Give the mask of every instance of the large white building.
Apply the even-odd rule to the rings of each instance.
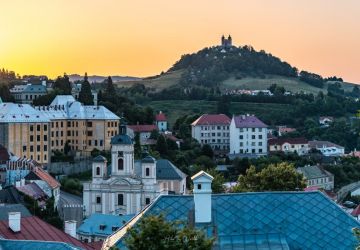
[[[224,151],[228,152],[229,150],[230,134],[229,127],[231,119],[227,116],[223,114],[205,114],[201,116],[191,124],[192,130],[192,137],[198,141],[201,145],[208,144],[214,149],[212,150],[220,151]]]
[[[134,161],[134,146],[132,140],[128,135],[121,134],[112,138],[111,142],[112,146],[111,151],[111,164],[109,167],[105,158],[100,155],[94,159],[92,170],[92,181],[84,183],[83,194],[83,200],[86,216],[97,213],[123,215],[128,214],[135,214],[139,212],[160,194],[170,194],[168,193],[182,194],[186,194],[186,175],[167,160],[156,160],[149,155],[140,161]]]
[[[267,125],[253,115],[239,115],[232,118],[230,126],[230,154],[239,156],[246,155],[258,156],[267,154]]]

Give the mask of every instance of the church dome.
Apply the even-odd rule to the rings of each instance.
[[[155,158],[154,158],[149,155],[147,156],[140,161],[143,163],[155,163],[156,159],[155,161]]]
[[[133,144],[133,142],[129,135],[123,134],[118,134],[120,135],[115,135],[117,136],[112,137],[111,142],[112,145],[127,144]]]

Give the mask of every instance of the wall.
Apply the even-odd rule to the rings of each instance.
[[[85,172],[92,169],[92,159],[84,159],[84,160],[77,162],[72,163],[68,162],[57,162],[48,164],[48,169],[49,173],[56,174],[61,174],[68,175]]]

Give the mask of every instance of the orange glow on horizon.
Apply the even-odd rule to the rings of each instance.
[[[204,47],[218,45],[222,34],[231,34],[235,45],[251,45],[257,50],[263,49],[296,67],[326,76],[336,75],[343,78],[347,81],[360,83],[359,63],[360,53],[360,1],[350,0],[343,2],[335,0],[307,0],[299,1],[277,0],[225,0],[220,2],[212,0],[187,0],[177,1],[159,0],[155,1],[105,0],[100,1],[90,0],[67,1],[63,0],[36,0],[32,1],[20,0],[2,0],[0,6],[0,66],[15,71],[21,75],[28,74],[45,74],[52,77],[68,73],[107,75],[149,76],[165,71],[183,54],[196,52]]]

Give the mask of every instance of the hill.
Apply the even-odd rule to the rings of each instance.
[[[247,89],[251,90],[262,89],[266,89],[273,84],[277,84],[294,93],[299,92],[311,93],[315,94],[320,91],[327,92],[328,82],[319,75],[311,73],[305,71],[301,71],[271,54],[264,51],[256,51],[250,46],[236,47],[234,46],[225,48],[221,46],[214,46],[216,47],[205,48],[195,53],[184,55],[165,73],[157,76],[136,80],[124,82],[119,82],[117,86],[126,87],[130,87],[135,84],[142,84],[156,92],[175,86],[183,88],[194,88],[192,87],[211,88],[218,87],[222,90],[229,89]],[[341,82],[343,89],[347,92],[352,91],[354,84]]]
[[[111,76],[113,81],[113,82],[117,82],[135,80],[139,80],[142,78],[127,76]],[[103,82],[109,76],[105,76],[91,75],[92,76],[88,76],[89,82],[94,83],[94,82],[99,83]],[[78,81],[82,81],[84,78],[84,76],[77,74],[72,74],[68,76],[71,82]]]

